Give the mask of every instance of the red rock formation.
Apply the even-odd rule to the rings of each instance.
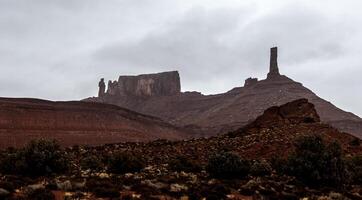
[[[105,93],[105,87],[104,78],[101,78],[101,79],[98,85],[99,85],[99,88],[98,97],[103,97]]]
[[[277,126],[281,124],[285,124],[287,123],[292,124],[309,123],[313,123],[320,122],[320,119],[315,108],[313,104],[309,103],[307,99],[301,99],[288,103],[279,107],[278,106],[274,106],[264,111],[263,115],[260,116],[252,123],[248,126],[268,127],[273,126]]]
[[[118,81],[109,81],[108,88],[106,95],[109,96],[118,96],[116,97],[125,96],[136,96],[140,97],[159,96],[165,96],[176,95],[180,93],[180,80],[179,75],[177,71],[173,71],[171,72],[166,72],[155,74],[150,74],[135,76],[120,76]]]
[[[69,146],[67,145],[83,144],[92,145],[110,143],[132,141],[148,141],[158,139],[169,139],[173,140],[186,138],[187,134],[181,130],[173,127],[157,118],[151,117],[112,105],[87,102],[55,102],[33,99],[18,99],[0,98],[0,148],[23,145],[33,139],[38,138],[57,139],[62,145]]]
[[[303,98],[307,99],[315,105],[322,122],[329,123],[342,131],[346,131],[362,138],[362,119],[352,113],[346,112],[319,97],[300,83],[294,81],[284,75],[280,75],[277,62],[277,48],[271,48],[270,71],[267,79],[259,81],[251,80],[246,81],[246,87],[237,87],[225,93],[214,95],[204,95],[194,92],[178,93],[173,95],[155,96],[150,96],[147,98],[143,98],[133,95],[126,95],[121,97],[109,95],[102,99],[96,98],[87,99],[87,101],[100,101],[121,106],[142,113],[159,117],[177,126],[185,127],[208,136],[235,130],[253,120],[269,107],[276,106],[298,99]],[[179,84],[172,82],[175,86]]]
[[[246,79],[244,85],[244,87],[250,86],[255,84],[259,81],[258,80],[257,78],[253,78],[249,77],[251,78]]]
[[[238,153],[244,158],[255,159],[265,158],[269,159],[275,156],[281,157],[286,156],[293,150],[295,140],[300,137],[305,136],[318,135],[325,141],[329,143],[336,141],[341,144],[342,149],[346,154],[353,155],[362,154],[362,145],[356,146],[350,145],[357,138],[349,134],[341,132],[334,128],[326,124],[319,122],[319,117],[313,104],[304,99],[300,99],[280,106],[271,107],[251,122],[244,127],[230,133],[214,137],[172,142],[154,142],[143,145],[137,145],[129,144],[137,147],[128,148],[138,152],[154,161],[156,160],[162,163],[166,162],[172,158],[182,155],[196,160],[206,162],[212,153],[217,153],[226,150]]]
[[[279,72],[278,64],[277,59],[277,49],[278,51],[277,47],[274,47],[269,50],[271,51],[270,58],[270,67],[269,72],[267,76],[268,79],[279,76],[280,75]]]

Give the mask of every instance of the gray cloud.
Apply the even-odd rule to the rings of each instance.
[[[120,74],[134,74],[156,72],[170,70],[180,70],[183,90],[197,90],[207,94],[227,91],[233,87],[242,85],[245,78],[252,76],[265,78],[268,68],[269,47],[276,45],[280,47],[280,66],[283,73],[303,83],[324,98],[347,110],[362,115],[362,107],[358,101],[362,95],[355,92],[362,82],[359,78],[361,58],[356,54],[362,50],[360,37],[362,29],[355,25],[361,22],[362,17],[356,9],[360,3],[353,1],[345,1],[343,7],[337,2],[332,1],[326,6],[318,1],[292,2],[287,4],[282,1],[236,1],[227,1],[220,3],[205,0],[191,1],[112,0],[108,1],[86,0],[73,1],[67,0],[36,0],[32,1],[10,0],[2,0],[0,6],[0,96],[20,96],[44,98],[58,100],[79,99],[96,94],[98,78],[116,79]],[[336,89],[342,91],[337,94]]]

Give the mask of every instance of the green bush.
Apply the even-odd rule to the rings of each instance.
[[[37,140],[33,140],[28,145],[23,148],[16,150],[7,151],[2,154],[2,158],[0,160],[0,171],[5,174],[17,174],[31,176],[37,176],[46,175],[54,173],[60,173],[64,172],[68,169],[67,160],[64,151],[62,151],[59,145],[55,141]]]
[[[83,170],[88,170],[88,169],[92,171],[98,171],[102,169],[103,168],[103,164],[101,159],[99,157],[92,155],[88,155],[90,156],[87,156],[81,160],[80,165]]]
[[[258,161],[254,161],[250,168],[250,173],[255,176],[263,176],[270,175],[272,171],[272,168],[268,161],[264,160],[256,160]]]
[[[228,199],[227,195],[230,194],[231,190],[223,185],[221,183],[220,185],[216,185],[204,186],[204,188],[201,188],[201,193],[204,198],[205,196],[207,200],[217,200]]]
[[[206,168],[208,172],[212,177],[225,179],[240,178],[247,176],[250,169],[250,165],[248,161],[246,160],[241,159],[239,155],[229,152],[224,152],[217,154],[210,157]]]
[[[342,157],[342,151],[340,145],[336,142],[326,145],[320,136],[306,136],[301,138],[297,139],[295,146],[295,152],[290,155],[287,160],[287,165],[286,170],[289,174],[294,176],[301,181],[307,185],[314,186],[328,186],[339,187],[343,185],[346,180],[345,173],[345,166]]]
[[[362,155],[357,155],[351,158],[347,159],[347,167],[352,183],[355,184],[362,185]]]
[[[90,178],[86,183],[86,186],[88,190],[96,195],[96,197],[103,198],[109,197],[110,198],[119,198],[120,194],[119,190],[119,186],[113,182],[112,181],[111,179],[103,179],[96,177],[92,177],[94,178]]]
[[[275,170],[275,171],[278,175],[282,175],[286,173],[287,163],[286,159],[276,155],[273,155],[270,160],[270,163],[273,170]]]
[[[94,191],[93,191],[96,196],[96,197],[103,198],[107,197],[112,198],[118,198],[120,197],[120,193],[117,189],[113,188],[98,187],[97,189],[96,187]]]
[[[193,160],[183,156],[180,156],[176,158],[171,160],[168,164],[169,164],[169,168],[173,171],[182,172],[180,171],[189,172],[200,172],[202,169],[201,164],[195,160]]]
[[[361,143],[359,138],[355,138],[349,142],[349,145],[352,146],[360,146],[360,142]]]
[[[145,164],[143,160],[140,156],[128,153],[122,152],[118,152],[113,154],[109,157],[108,168],[108,170],[112,173],[120,174],[138,172],[144,168]]]

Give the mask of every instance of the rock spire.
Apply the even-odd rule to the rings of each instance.
[[[270,49],[271,54],[270,55],[270,68],[269,72],[267,76],[267,78],[271,78],[276,77],[280,75],[278,67],[277,58],[277,51],[278,51],[277,47],[274,47]]]
[[[101,78],[100,82],[99,80],[99,88],[98,97],[103,97],[105,94],[105,87],[104,78]]]

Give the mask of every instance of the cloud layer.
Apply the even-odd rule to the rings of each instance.
[[[122,74],[134,74],[176,70],[180,70],[183,90],[196,90],[208,94],[224,92],[236,86],[241,86],[245,78],[250,76],[264,78],[268,69],[269,47],[279,46],[279,64],[281,72],[302,83],[324,98],[342,108],[362,116],[362,107],[358,100],[362,99],[362,94],[358,92],[362,83],[359,75],[362,74],[361,39],[362,28],[358,27],[362,20],[362,16],[357,9],[360,3],[356,1],[344,1],[343,6],[337,1],[329,1],[327,5],[320,1],[272,1],[225,1],[219,2],[203,0],[191,1],[111,0],[107,1],[87,0],[72,1],[64,0],[36,0],[32,1],[18,0],[2,0],[0,4],[0,96],[27,97],[35,97],[56,100],[64,100],[79,99],[96,95],[98,78],[115,79]]]

